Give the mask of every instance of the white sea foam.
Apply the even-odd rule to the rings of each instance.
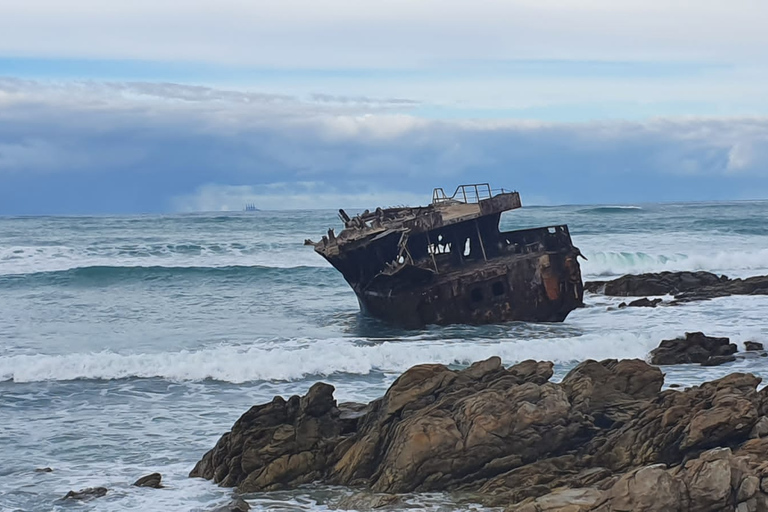
[[[668,329],[634,332],[611,332],[570,337],[554,337],[546,339],[512,340],[474,339],[470,341],[390,341],[377,344],[356,343],[350,339],[331,339],[313,342],[298,340],[287,342],[285,348],[277,345],[241,347],[230,346],[192,351],[133,354],[125,354],[108,351],[59,355],[16,355],[0,357],[0,379],[21,382],[85,379],[163,378],[174,381],[197,381],[208,379],[230,382],[297,380],[308,376],[325,376],[335,374],[351,374],[364,375],[374,371],[399,373],[416,364],[431,362],[450,364],[465,364],[496,355],[508,364],[527,359],[550,360],[560,364],[592,358],[644,358],[664,335],[680,334],[680,329]]]
[[[664,254],[641,252],[595,251],[584,251],[589,260],[581,262],[582,272],[586,277],[615,276],[652,272],[671,271],[694,271],[703,270],[726,274],[730,277],[743,277],[768,272],[768,248],[747,251],[742,250],[687,253],[668,253]]]

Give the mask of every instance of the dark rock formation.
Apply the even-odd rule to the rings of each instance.
[[[195,467],[190,475],[211,479],[224,486],[238,486],[243,492],[272,490],[323,479],[328,466],[335,461],[334,452],[341,438],[356,426],[358,419],[344,419],[333,397],[333,387],[323,383],[314,384],[304,397],[293,396],[287,401],[280,397],[267,404],[253,407],[236,422],[231,432],[223,436],[216,445]]]
[[[730,279],[726,276],[720,276],[707,272],[666,272],[635,275],[626,275],[610,281],[594,281],[585,283],[585,290],[594,293],[600,293],[611,296],[633,296],[674,295],[675,299],[673,304],[733,295],[768,295],[768,276],[757,276],[744,279]]]
[[[768,276],[755,276],[744,279],[735,279],[729,280],[676,294],[675,298],[677,302],[684,302],[708,299],[733,295],[768,295]]]
[[[48,473],[53,472],[53,469],[49,467],[45,467],[41,468],[37,468],[33,471],[40,473]]]
[[[764,348],[763,344],[758,342],[747,341],[743,344],[745,344],[745,350],[748,351],[760,351],[764,350]]]
[[[190,473],[247,492],[288,488],[314,481],[367,488],[339,504],[339,508],[390,506],[392,501],[379,493],[452,490],[472,492],[486,503],[518,511],[649,511],[653,510],[716,511],[768,510],[768,404],[768,391],[756,391],[761,379],[740,372],[690,389],[661,391],[663,377],[659,369],[639,360],[585,361],[573,369],[559,384],[551,383],[552,363],[527,361],[505,369],[496,356],[457,372],[441,365],[418,365],[400,375],[383,397],[367,405],[336,405],[331,385],[315,384],[304,397],[279,398],[247,411]]]
[[[733,355],[722,355],[718,356],[710,356],[708,359],[701,363],[702,366],[717,366],[728,363],[735,362],[737,358]]]
[[[737,346],[730,342],[729,338],[709,337],[700,332],[686,333],[684,338],[662,341],[659,346],[651,352],[651,363],[658,365],[685,364],[696,363],[709,366],[735,361],[733,355],[737,350]]]
[[[238,497],[234,499],[227,504],[212,510],[211,512],[246,512],[251,509],[250,505],[244,500]]]
[[[104,487],[95,487],[91,488],[87,488],[77,491],[70,491],[61,499],[66,500],[88,500],[103,496],[107,494],[108,489]]]
[[[143,487],[160,488],[164,487],[161,485],[162,476],[160,473],[154,473],[147,475],[140,478],[135,482],[134,481],[133,486]]]
[[[618,308],[632,307],[656,307],[664,301],[661,298],[649,299],[647,297],[632,301],[628,303],[623,302],[619,304]]]
[[[585,290],[594,293],[600,293],[611,296],[634,296],[673,295],[698,290],[706,286],[718,285],[729,281],[726,276],[720,276],[707,272],[670,272],[652,273],[637,275],[626,275],[610,281],[594,281],[585,283]]]

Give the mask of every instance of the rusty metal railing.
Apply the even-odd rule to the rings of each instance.
[[[466,184],[458,186],[452,196],[447,196],[443,188],[436,188],[433,190],[432,203],[437,204],[450,202],[473,203],[478,203],[482,200],[488,199],[499,193],[508,193],[503,189],[492,189],[488,183],[480,183],[476,184]]]

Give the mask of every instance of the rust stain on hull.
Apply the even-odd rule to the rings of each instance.
[[[505,232],[498,230],[502,212],[522,207],[518,192],[492,191],[488,184],[461,185],[450,198],[440,189],[434,189],[432,205],[422,207],[378,208],[351,218],[341,209],[339,213],[345,227],[337,236],[331,228],[320,242],[304,241],[339,270],[355,292],[362,310],[373,316],[404,327],[417,328],[429,324],[480,324],[513,321],[561,322],[574,309],[583,305],[583,286],[577,257],[581,253],[573,245],[566,225],[553,226]]]

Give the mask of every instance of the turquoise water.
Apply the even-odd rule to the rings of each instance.
[[[459,366],[496,354],[509,364],[529,358],[554,360],[558,379],[583,358],[644,357],[660,340],[697,330],[734,339],[768,342],[768,297],[730,297],[672,308],[616,310],[619,300],[587,295],[587,308],[573,312],[563,324],[513,323],[480,327],[454,326],[405,332],[358,314],[356,298],[340,276],[302,242],[307,238],[316,239],[339,222],[332,210],[117,217],[0,217],[0,434],[0,510],[204,510],[228,501],[231,491],[185,476],[195,463],[249,406],[280,394],[302,393],[317,379],[333,383],[338,399],[364,401],[380,396],[398,374],[415,363],[438,362]],[[529,207],[503,216],[503,229],[568,223],[575,243],[589,259],[581,266],[586,279],[660,270],[709,270],[735,277],[768,273],[768,202],[604,206]],[[323,510],[344,490],[308,487],[298,491],[247,497],[256,510]],[[740,361],[727,368],[678,367],[665,370],[668,383],[692,384],[738,369],[768,375],[765,359]],[[108,496],[82,505],[55,502],[69,490],[100,485],[110,488]],[[458,509],[449,495],[410,496],[412,506],[430,510]],[[161,490],[131,488],[133,480],[154,470],[163,473],[168,488]],[[52,473],[36,473],[34,468],[53,467]]]

